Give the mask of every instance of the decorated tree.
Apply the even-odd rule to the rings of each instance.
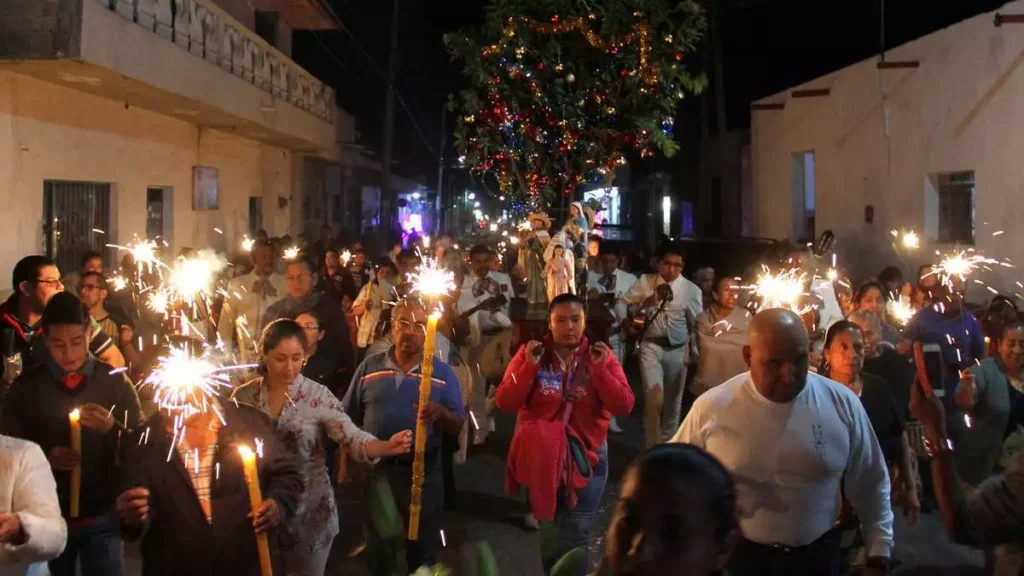
[[[653,156],[657,149],[669,157],[679,149],[673,138],[675,108],[686,93],[699,93],[706,86],[706,77],[689,72],[685,65],[705,26],[702,9],[691,0],[490,0],[485,24],[478,30],[446,35],[445,42],[453,58],[462,62],[471,86],[452,97],[451,107],[458,117],[454,140],[462,163],[507,197],[512,211],[521,213],[550,204],[561,194],[573,195],[580,186],[599,183],[611,185],[616,167],[626,163],[626,154],[634,150],[642,157]]]

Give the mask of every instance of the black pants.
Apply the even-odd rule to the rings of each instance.
[[[442,449],[441,453],[444,484],[444,510],[453,510],[457,508],[456,488],[454,470],[454,455],[459,451],[460,447],[459,437],[447,433],[443,433],[442,438]]]
[[[418,541],[405,541],[409,574],[424,565],[431,566],[435,564],[440,546],[440,531],[443,519],[444,489],[444,480],[440,463],[440,454],[438,450],[427,454],[426,470],[421,499],[421,512]],[[382,462],[374,473],[385,474],[394,496],[398,511],[402,515],[404,533],[408,534],[408,518],[411,495],[412,465]],[[371,522],[371,536],[369,542],[371,546],[386,546],[372,528]]]
[[[820,576],[838,576],[840,565],[839,547],[841,536],[841,531],[833,529],[811,543],[801,547],[787,548],[762,544],[742,539],[732,559],[729,572],[730,576],[793,576],[797,575]]]

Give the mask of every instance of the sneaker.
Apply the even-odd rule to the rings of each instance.
[[[623,431],[621,427],[619,426],[615,417],[611,417],[609,425],[609,431],[613,433],[622,433]]]
[[[525,528],[531,531],[535,531],[539,530],[539,522],[531,512],[526,515],[524,519],[524,524]]]

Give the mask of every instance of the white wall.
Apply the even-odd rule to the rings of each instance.
[[[920,60],[919,69],[879,71],[874,58],[794,88],[831,88],[829,97],[793,99],[789,90],[759,101],[785,104],[784,110],[753,110],[752,127],[753,182],[756,235],[787,239],[793,229],[790,210],[790,154],[814,149],[816,164],[816,232],[835,231],[840,264],[852,268],[853,277],[877,274],[883,266],[902,264],[889,242],[889,229],[908,227],[922,233],[937,226],[936,201],[925,202],[929,174],[967,170],[975,171],[976,248],[994,257],[1009,258],[1024,265],[1024,229],[1019,226],[1024,207],[1024,87],[1024,25],[993,26],[994,13],[986,13],[888,52],[888,61]],[[1013,293],[1024,270],[1003,270],[978,276],[1002,291]],[[904,260],[905,274],[933,259],[935,250],[949,249],[929,241]],[[999,9],[1004,13],[1024,13],[1024,1],[1018,0]],[[874,224],[864,223],[865,205],[875,206]],[[992,295],[977,286],[970,296],[980,301]],[[888,91],[888,102],[883,101],[882,90]]]
[[[292,152],[217,131],[201,129],[192,124],[63,87],[10,72],[0,71],[0,207],[0,234],[0,287],[9,288],[9,271],[21,256],[43,251],[42,206],[44,180],[75,180],[113,183],[113,231],[118,242],[128,242],[134,233],[143,236],[146,230],[145,202],[148,185],[174,188],[173,240],[175,253],[183,246],[225,248],[227,243],[248,229],[248,196],[263,196],[264,225],[272,235],[286,233],[289,219],[287,208],[279,211],[277,196],[291,196]],[[213,211],[192,211],[192,168],[195,164],[219,168],[220,208]],[[214,232],[214,226],[224,230],[224,237]]]

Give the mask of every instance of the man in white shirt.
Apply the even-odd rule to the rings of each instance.
[[[686,361],[696,362],[698,356],[695,327],[696,319],[702,312],[702,296],[699,288],[681,275],[685,261],[682,247],[670,245],[662,250],[658,273],[645,275],[627,291],[621,300],[628,305],[639,305],[645,317],[645,328],[641,337],[639,358],[645,394],[644,420],[645,444],[649,447],[668,440],[675,432],[679,424],[683,394],[687,373]]]
[[[808,336],[802,320],[790,310],[772,309],[760,312],[750,324],[748,345],[742,351],[750,370],[702,394],[672,440],[699,446],[720,460],[735,479],[741,530],[745,538],[736,550],[730,572],[734,576],[773,574],[839,575],[839,531],[833,528],[841,508],[840,485],[859,518],[868,556],[864,574],[886,574],[893,542],[889,481],[885,461],[867,415],[856,395],[844,386],[809,372]]]
[[[251,257],[254,268],[250,273],[232,279],[228,284],[227,297],[219,320],[218,331],[221,340],[228,347],[235,341],[243,354],[243,360],[256,351],[253,344],[260,336],[254,332],[263,324],[263,317],[269,307],[287,295],[287,281],[283,275],[276,273],[276,254],[272,244],[267,240],[258,240],[251,249]],[[243,317],[249,337],[239,336],[237,332],[238,323]]]
[[[614,299],[614,305],[612,311],[614,319],[609,338],[609,346],[621,366],[625,364],[625,350],[624,339],[621,333],[621,324],[628,316],[627,306],[621,299],[637,282],[636,276],[618,268],[620,255],[607,249],[602,248],[599,254],[599,267],[587,275],[587,291],[590,298],[599,297],[603,294],[610,294]],[[612,432],[622,432],[613,415],[610,421],[609,428]]]
[[[469,350],[467,358],[473,373],[474,387],[472,412],[479,427],[475,433],[474,444],[482,445],[491,429],[490,413],[493,402],[488,402],[488,382],[500,380],[510,359],[510,341],[512,324],[509,317],[510,302],[514,294],[510,278],[507,274],[491,271],[492,252],[487,246],[477,245],[470,252],[470,269],[463,282],[457,306],[460,315],[465,315],[473,309],[482,306],[468,315],[469,329]],[[488,301],[493,302],[503,295],[506,301],[500,305],[490,305]]]
[[[57,558],[64,550],[67,539],[67,528],[59,506],[55,479],[49,463],[40,447],[34,443],[7,436],[0,436],[0,576],[21,576],[47,573],[45,562]]]

